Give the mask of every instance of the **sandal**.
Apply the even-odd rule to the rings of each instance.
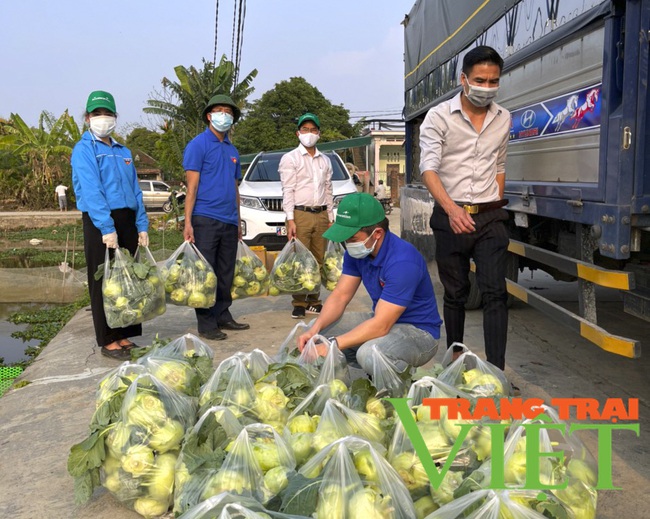
[[[137,348],[141,347],[131,341],[126,339],[122,339],[129,342],[124,343],[121,341],[118,342],[122,349],[126,350],[130,350],[133,348]]]
[[[104,346],[100,348],[102,355],[116,360],[120,360],[124,361],[126,360],[130,360],[131,356],[129,351],[123,348],[113,349],[109,349]]]

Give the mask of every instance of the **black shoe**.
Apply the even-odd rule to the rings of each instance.
[[[204,333],[199,332],[199,336],[202,338],[209,340],[223,340],[227,338],[227,334],[218,329],[214,329],[207,332],[202,332]]]
[[[322,305],[318,304],[320,305],[311,305],[307,307],[306,312],[308,314],[312,314],[319,315],[322,309]]]
[[[127,361],[131,359],[130,350],[122,348],[114,349],[107,349],[104,345],[101,349],[102,355],[117,360],[123,361]]]
[[[303,319],[305,316],[306,309],[303,307],[295,306],[292,312],[292,318],[295,319]]]
[[[250,325],[246,323],[239,323],[234,320],[231,320],[231,321],[219,324],[219,328],[222,329],[238,331],[242,330],[246,330],[250,328]]]

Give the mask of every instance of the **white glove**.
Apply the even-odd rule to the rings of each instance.
[[[116,231],[102,236],[102,241],[106,246],[108,248],[112,248],[114,249],[118,247],[118,240]]]
[[[149,244],[149,240],[148,233],[145,231],[141,232],[139,232],[139,234],[138,245],[144,247],[148,247]]]

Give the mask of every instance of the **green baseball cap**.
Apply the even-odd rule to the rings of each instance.
[[[111,111],[113,113],[117,113],[116,108],[115,101],[113,95],[105,91],[93,91],[89,96],[87,101],[86,110],[89,113],[99,108],[104,108]]]
[[[385,219],[385,213],[381,204],[376,198],[367,193],[353,193],[344,197],[339,204],[335,222],[323,235],[324,238],[334,242],[342,242],[348,240],[362,228],[379,223]]]
[[[213,107],[217,105],[221,105],[230,106],[233,111],[233,116],[234,122],[237,122],[240,117],[241,113],[240,109],[228,95],[222,94],[217,94],[210,99],[207,105],[202,114],[203,121],[209,123],[207,119],[207,115]]]
[[[297,126],[300,128],[304,122],[308,121],[312,121],[320,130],[320,121],[317,115],[308,112],[300,116]]]

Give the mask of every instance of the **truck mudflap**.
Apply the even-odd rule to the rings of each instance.
[[[595,321],[595,311],[586,311],[585,315],[593,315],[593,320],[573,313],[545,298],[523,287],[514,281],[507,279],[507,288],[510,295],[541,311],[553,319],[570,328],[603,350],[630,358],[638,358],[642,355],[639,341],[613,335],[597,325]],[[509,251],[514,254],[551,266],[563,272],[571,275],[590,284],[627,291],[635,289],[634,273],[630,272],[612,270],[604,268],[515,240],[510,240]],[[590,294],[594,293],[587,288],[580,289]],[[580,298],[589,299],[582,294],[579,294]]]

